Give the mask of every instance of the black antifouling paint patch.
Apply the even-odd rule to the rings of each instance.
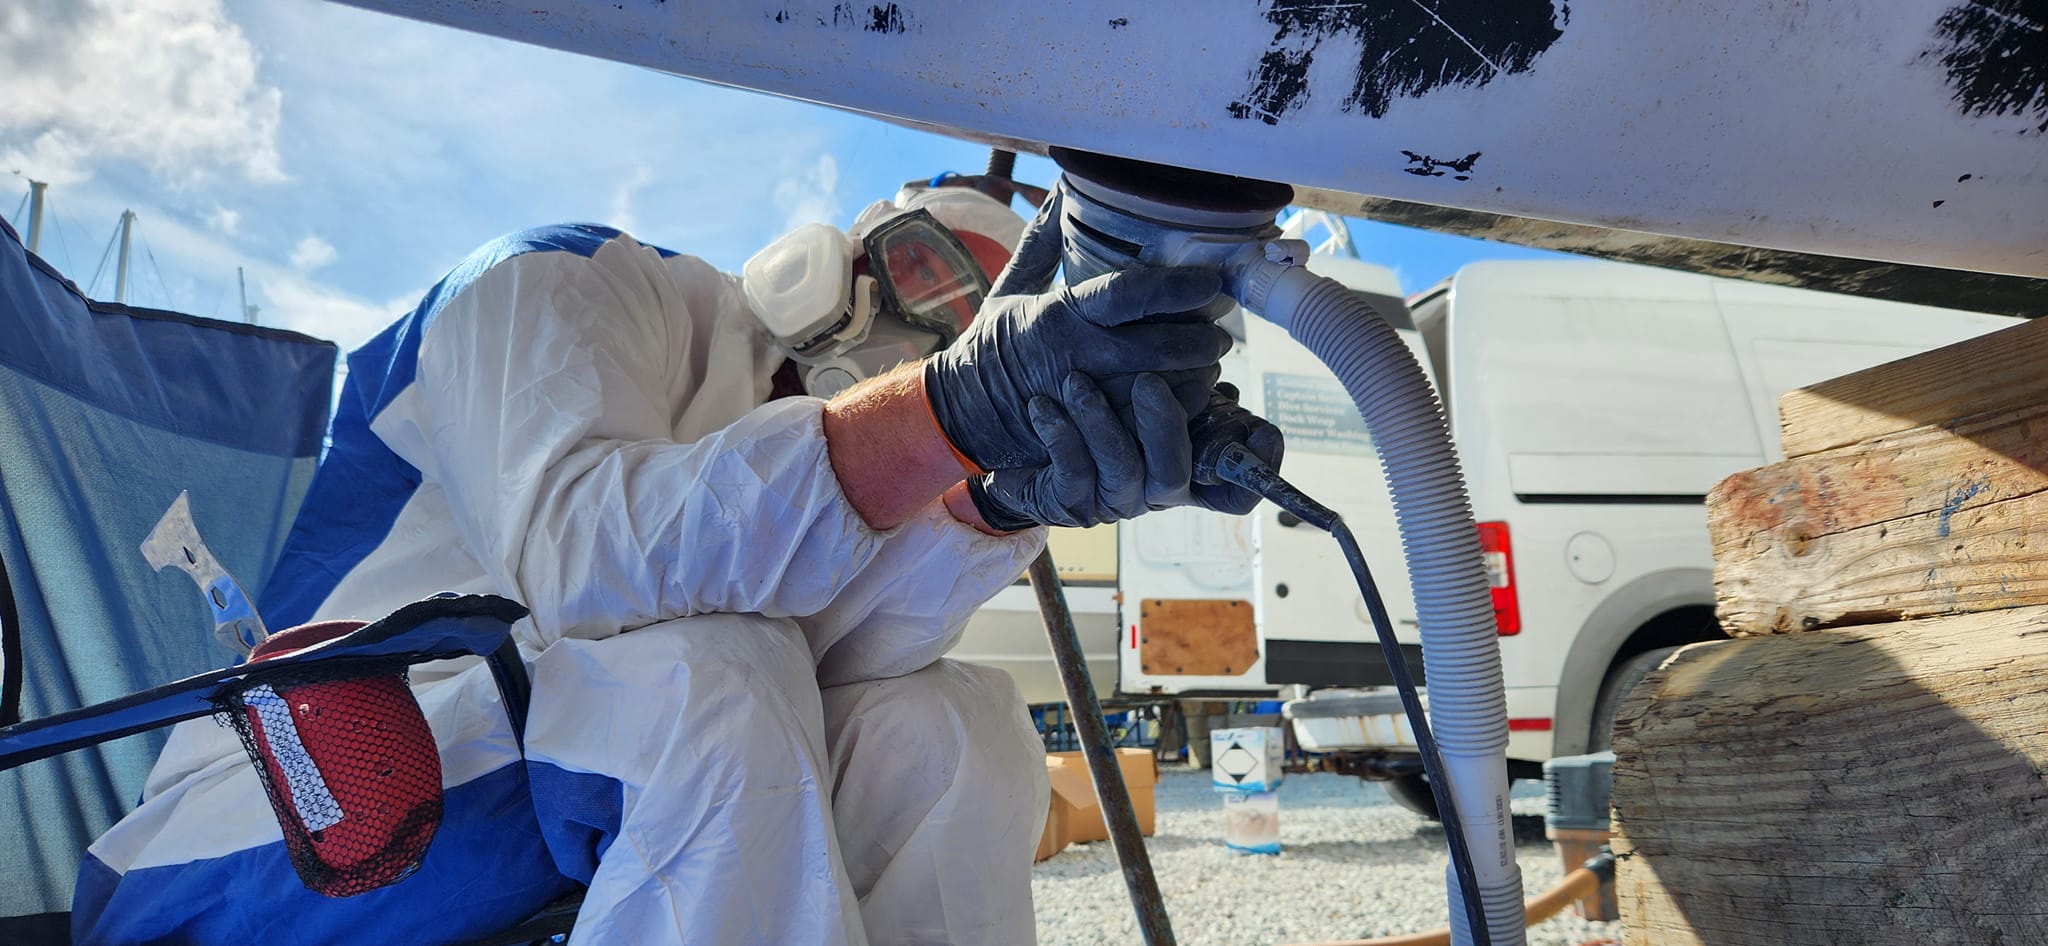
[[[871,6],[869,12],[869,21],[865,28],[871,32],[903,33],[907,30],[903,15],[895,2],[884,5]]]
[[[2048,0],[1983,0],[1950,8],[1935,23],[1939,46],[1925,55],[1939,57],[1963,114],[2030,115],[2041,120],[2034,131],[2048,131]]]
[[[832,22],[835,26],[845,24],[856,25],[868,32],[899,34],[909,31],[907,19],[897,4],[892,2],[885,5],[872,5],[863,10],[856,3],[836,3],[833,9]]]
[[[1402,169],[1407,173],[1419,176],[1442,177],[1449,171],[1456,172],[1455,180],[1468,180],[1471,172],[1478,159],[1482,156],[1482,152],[1473,152],[1461,158],[1447,160],[1402,149],[1401,153],[1406,157],[1410,166]]]
[[[1308,71],[1320,43],[1341,33],[1353,33],[1363,46],[1351,89],[1341,108],[1383,118],[1395,97],[1418,97],[1440,87],[1483,86],[1498,74],[1521,74],[1560,37],[1568,16],[1546,0],[1271,0],[1265,17],[1279,29],[1250,77],[1250,88],[1227,108],[1234,118],[1257,118],[1269,124],[1309,98]]]

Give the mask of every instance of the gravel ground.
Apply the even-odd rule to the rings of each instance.
[[[1448,860],[1441,827],[1397,806],[1379,785],[1329,773],[1287,777],[1280,790],[1281,855],[1242,855],[1224,847],[1222,804],[1206,771],[1169,763],[1161,768],[1156,831],[1148,846],[1178,942],[1184,946],[1257,946],[1418,932],[1445,925],[1447,913],[1444,873]],[[1108,842],[1073,845],[1037,866],[1032,884],[1042,946],[1102,946],[1140,942],[1131,907]],[[1563,877],[1563,864],[1542,832],[1543,792],[1540,782],[1518,782],[1513,795],[1518,858],[1529,895],[1546,889]],[[1530,931],[1530,946],[1568,946],[1619,935],[1617,926],[1583,921],[1568,911]]]

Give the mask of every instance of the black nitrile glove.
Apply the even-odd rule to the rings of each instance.
[[[1184,409],[1201,407],[1219,372],[1217,361],[1229,348],[1230,338],[1223,329],[1207,321],[1164,321],[1205,305],[1221,291],[1221,279],[1213,269],[1192,267],[1126,270],[1040,294],[991,297],[961,338],[925,362],[925,386],[932,410],[943,433],[962,455],[984,470],[1044,467],[1050,458],[1030,414],[1033,398],[1047,398],[1075,411],[1063,389],[1069,375],[1079,373],[1098,387],[1117,422],[1132,430],[1137,412],[1132,384],[1138,374],[1156,374]]]
[[[1201,413],[1196,425],[1222,426],[1277,468],[1282,448],[1278,429],[1237,406],[1235,388],[1215,385],[1220,370],[1214,362],[1230,347],[1226,333],[1189,331],[1211,323],[1192,311],[1216,295],[1189,291],[1204,270],[1133,270],[1088,281],[1065,296],[1060,314],[1102,329],[1124,331],[1140,318],[1179,337],[1212,339],[1215,357],[1196,367],[1171,368],[1180,361],[1156,363],[1132,373],[1088,371],[1078,363],[1063,377],[1044,372],[1028,383],[1007,385],[1007,394],[1025,394],[1025,412],[980,409],[998,422],[977,438],[967,420],[976,410],[950,410],[933,368],[947,353],[927,364],[927,392],[941,427],[963,454],[991,473],[969,481],[970,496],[988,525],[1011,531],[1039,524],[1082,526],[1130,518],[1150,509],[1196,504],[1233,514],[1248,512],[1259,498],[1236,486],[1192,483],[1193,451],[1188,417]],[[976,327],[996,311],[996,302],[1023,299],[1028,316],[1046,305],[1044,294],[1060,264],[1063,238],[1059,224],[1063,187],[1054,187],[995,286]],[[998,403],[987,389],[969,388],[978,406]],[[956,429],[980,442],[972,448],[955,437]],[[1108,285],[1124,284],[1120,299]],[[1054,391],[1042,386],[1050,378],[1060,386]]]
[[[1064,381],[1061,400],[1041,396],[1030,401],[1030,420],[1050,458],[1046,466],[997,470],[969,482],[969,493],[984,521],[995,529],[1015,531],[1038,524],[1081,527],[1132,518],[1154,508],[1186,504],[1193,459],[1186,416],[1167,383],[1157,375],[1138,375],[1131,384],[1135,417],[1134,427],[1125,426],[1100,388],[1076,371]]]
[[[1049,191],[1036,217],[1026,229],[1008,265],[996,278],[990,296],[1042,293],[1049,289],[1062,264],[1064,237],[1060,221],[1065,192],[1063,181]],[[1169,385],[1183,409],[1191,415],[1201,410],[1206,403],[1217,371],[1171,375]],[[1097,380],[1128,429],[1134,428],[1136,420],[1130,390],[1132,376],[1114,376]],[[1152,318],[1153,321],[1205,321],[1198,313],[1187,312]],[[1128,314],[1112,312],[1107,314],[1117,324],[1129,319]],[[1084,318],[1094,319],[1098,313],[1090,307],[1079,310]]]
[[[1217,384],[1208,405],[1188,428],[1193,443],[1197,479],[1214,479],[1214,465],[1228,443],[1241,443],[1275,472],[1279,472],[1284,454],[1284,439],[1280,428],[1239,406],[1237,387],[1226,382]],[[1243,515],[1255,508],[1261,497],[1249,489],[1217,480],[1210,483],[1196,482],[1191,484],[1193,502],[1203,507],[1233,515]]]
[[[970,495],[985,522],[998,530],[1016,531],[1036,525],[1084,527],[1131,518],[1153,509],[1194,504],[1235,516],[1250,512],[1261,499],[1255,492],[1227,483],[1192,483],[1195,464],[1213,465],[1224,444],[1241,443],[1277,472],[1285,451],[1280,429],[1238,405],[1235,386],[1219,382],[1205,411],[1191,425],[1170,390],[1156,376],[1139,376],[1133,384],[1137,434],[1108,420],[1106,398],[1083,377],[1069,377],[1064,408],[1047,397],[1032,400],[1031,417],[1051,458],[1046,467],[1002,470],[969,481]]]

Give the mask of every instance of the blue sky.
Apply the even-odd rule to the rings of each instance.
[[[354,346],[400,313],[470,249],[498,234],[543,222],[600,221],[729,269],[793,226],[818,219],[845,226],[862,206],[913,178],[982,168],[986,148],[860,116],[310,0],[11,0],[0,13],[0,115],[0,214],[25,230],[18,208],[32,178],[51,184],[42,254],[87,286],[124,206],[139,214],[128,301],[231,319],[236,311],[235,267],[247,270],[249,299],[264,321]],[[1354,220],[1352,232],[1362,257],[1395,268],[1406,291],[1427,287],[1471,259],[1537,255],[1518,248]],[[1043,159],[1025,159],[1018,176],[1047,184],[1055,169]],[[106,263],[92,294],[113,297],[113,263]]]

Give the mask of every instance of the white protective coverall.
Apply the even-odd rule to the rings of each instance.
[[[1048,798],[1040,743],[1014,686],[1002,672],[942,659],[973,610],[1015,579],[1043,544],[1043,529],[998,539],[959,523],[938,502],[894,530],[871,530],[848,504],[828,462],[818,399],[767,400],[781,356],[746,307],[739,279],[600,227],[550,227],[501,239],[463,263],[414,312],[354,355],[327,456],[264,605],[274,627],[319,618],[373,619],[438,591],[501,593],[532,610],[514,631],[533,677],[523,764],[490,673],[477,658],[417,666],[411,679],[442,752],[447,813],[420,872],[392,886],[338,901],[307,891],[293,874],[259,780],[232,732],[204,718],[177,726],[136,810],[91,847],[73,908],[76,942],[439,942],[493,933],[583,881],[590,886],[571,941],[583,944],[1031,943],[1036,938],[1028,881]]]

